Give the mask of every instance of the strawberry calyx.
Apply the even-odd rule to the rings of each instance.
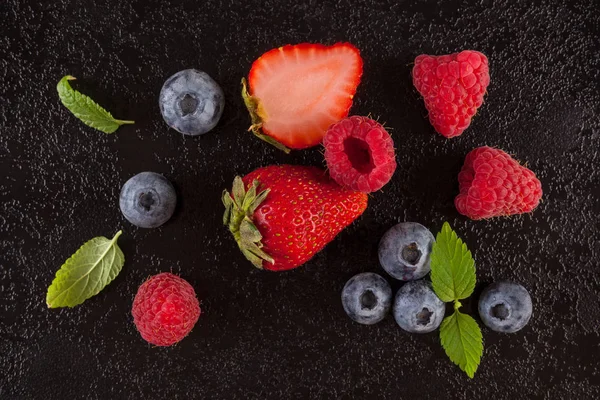
[[[223,224],[228,227],[242,252],[247,259],[257,268],[262,269],[264,261],[274,264],[274,259],[268,254],[262,250],[262,235],[252,220],[255,211],[258,207],[266,198],[270,191],[270,189],[259,191],[260,181],[254,180],[247,192],[241,177],[236,176],[233,183],[232,194],[225,189],[222,196],[222,201],[225,207],[223,219]]]
[[[261,129],[266,114],[261,104],[259,99],[249,94],[246,78],[242,78],[242,92],[241,90],[242,97],[250,115],[252,123],[248,131],[252,131],[255,136],[264,141],[289,154],[290,149],[273,138],[263,133]]]

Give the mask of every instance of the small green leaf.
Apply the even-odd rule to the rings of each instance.
[[[109,112],[100,106],[90,98],[73,89],[70,85],[68,81],[77,79],[72,76],[68,75],[61,79],[57,85],[57,90],[61,101],[63,105],[85,124],[91,127],[106,133],[114,133],[122,124],[133,124],[135,121],[121,120],[115,119]]]
[[[117,240],[123,231],[118,231],[112,239],[101,237],[94,238],[82,245],[61,267],[57,272],[56,276],[48,289],[46,301],[49,308],[64,307],[73,307],[82,303],[87,299],[97,294],[117,276],[121,270],[124,263],[124,256],[117,244]]]
[[[263,238],[261,234],[254,224],[248,219],[244,219],[240,225],[240,234],[241,240],[253,243],[261,242],[259,241]]]
[[[257,189],[259,185],[259,181],[258,180],[254,180],[251,185],[246,194],[243,201],[242,208],[245,210],[247,210],[255,199],[256,199]]]
[[[254,254],[246,248],[240,247],[242,253],[255,267],[259,269],[263,269],[262,265],[263,259],[258,256]]]
[[[465,299],[471,295],[475,286],[476,278],[474,261],[470,252],[467,247],[451,228],[446,221],[438,234],[432,248],[431,257],[431,279],[434,290],[438,297],[445,302],[450,302],[456,300]]]
[[[225,189],[222,195],[222,201],[224,205],[225,209],[223,217],[223,223],[226,227],[228,225],[231,219],[231,215],[233,207],[233,201],[228,191],[226,190]]]
[[[266,189],[261,192],[257,195],[255,199],[252,203],[248,208],[247,214],[249,215],[253,215],[256,209],[266,198],[270,192],[270,189]]]
[[[243,210],[242,205],[243,205],[246,192],[245,190],[245,186],[241,177],[237,176],[234,179],[232,191],[234,201],[237,206],[238,209]]]
[[[244,249],[261,258],[261,266],[262,268],[262,260],[270,263],[273,264],[274,262],[273,258],[266,253],[262,250],[262,243],[241,242]]]
[[[481,359],[483,351],[483,340],[481,331],[476,321],[470,315],[462,314],[457,310],[450,316],[445,318],[442,323],[440,329],[440,335],[442,346],[451,361],[458,365],[470,378],[473,378]]]

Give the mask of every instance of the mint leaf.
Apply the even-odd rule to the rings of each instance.
[[[476,281],[475,267],[473,257],[467,247],[451,228],[449,224],[445,222],[432,247],[431,258],[431,277],[432,285],[437,296],[444,302],[454,302],[454,313],[443,320],[440,329],[440,337],[442,345],[448,357],[472,378],[477,370],[483,351],[482,333],[476,321],[469,315],[460,313],[461,304],[459,300],[469,297],[473,292]]]
[[[122,124],[133,124],[135,121],[119,120],[114,118],[111,114],[96,103],[90,98],[71,88],[68,81],[77,79],[72,76],[68,75],[61,79],[57,85],[57,90],[61,101],[63,105],[85,124],[91,127],[106,133],[112,133],[118,129]]]
[[[431,255],[431,280],[435,292],[440,299],[445,302],[450,302],[456,300],[464,299],[470,296],[474,289],[476,281],[475,268],[473,257],[467,247],[451,228],[449,224],[445,222],[441,231],[437,234],[436,241],[433,245]]]
[[[440,335],[442,346],[451,361],[458,365],[470,378],[473,378],[480,362],[483,351],[483,343],[481,331],[476,321],[469,315],[460,313],[457,309],[453,314],[443,320],[440,329]]]
[[[112,239],[101,237],[94,238],[84,244],[61,266],[47,292],[46,301],[49,308],[65,307],[73,307],[82,303],[87,299],[97,294],[117,276],[121,270],[124,263],[124,256],[117,244],[117,240],[123,231],[118,231]]]

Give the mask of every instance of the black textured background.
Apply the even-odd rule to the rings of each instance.
[[[343,1],[212,0],[175,2],[161,0],[35,1],[4,0],[0,6],[0,180],[0,399],[380,399],[513,399],[599,399],[600,306],[599,293],[600,137],[600,6],[597,0],[579,1]],[[399,167],[391,183],[373,196],[364,215],[304,267],[285,273],[260,272],[244,259],[221,224],[220,192],[238,175],[271,163],[323,164],[319,148],[286,155],[253,138],[245,129],[250,123],[239,94],[239,82],[257,56],[276,46],[305,41],[322,42],[350,41],[360,48],[366,64],[351,113],[378,117],[393,129]],[[472,381],[446,358],[436,333],[421,336],[405,333],[389,318],[374,326],[359,326],[345,316],[338,296],[347,278],[361,271],[381,272],[375,253],[380,236],[396,221],[420,221],[436,233],[446,219],[465,240],[476,258],[479,292],[485,284],[498,279],[518,280],[531,291],[535,316],[519,334],[501,335],[484,328],[485,351],[477,376]],[[434,133],[410,78],[411,62],[420,53],[441,54],[466,49],[480,50],[490,58],[491,82],[485,102],[467,132],[450,141]],[[482,145],[499,146],[530,166],[543,183],[543,204],[531,215],[474,222],[456,214],[452,201],[458,190],[456,177],[467,151]],[[191,282],[202,301],[203,314],[189,337],[173,348],[152,348],[137,335],[130,313],[133,296],[145,278],[160,271],[173,271]],[[44,295],[58,268],[83,242],[97,235],[111,236],[120,228],[126,263],[119,277],[97,296],[74,309],[47,310]],[[195,67],[206,71],[222,85],[228,100],[220,126],[206,136],[192,140],[166,128],[156,102],[163,81],[177,70]],[[137,229],[124,220],[117,205],[120,186],[132,175],[147,170],[164,173],[177,187],[180,205],[173,219],[158,230]],[[85,126],[60,105],[54,86],[65,73],[79,78],[73,85],[121,118],[137,121],[109,136]],[[464,305],[467,312],[475,310],[476,296]]]

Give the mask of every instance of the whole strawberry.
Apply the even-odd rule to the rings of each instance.
[[[460,135],[470,124],[471,120],[483,102],[483,98],[490,81],[487,57],[480,52],[468,50],[457,53],[439,56],[421,55],[416,57],[412,73],[414,85],[424,99],[431,123],[437,132],[448,138]]]
[[[458,177],[460,189],[460,193],[455,200],[455,205],[458,212],[474,220],[525,213],[532,211],[538,206],[542,195],[541,183],[532,171],[521,165],[502,150],[484,146],[472,150],[466,157],[465,162]]]
[[[256,267],[276,271],[288,270],[302,265],[316,254],[342,230],[363,213],[367,205],[367,195],[344,188],[335,183],[323,170],[315,167],[280,165],[260,168],[241,178],[236,176],[231,194],[225,189],[222,199],[225,206],[224,223],[230,229],[242,252]]]
[[[192,286],[185,280],[171,273],[161,273],[151,277],[140,286],[133,302],[132,313],[136,327],[143,339],[156,346],[170,346],[182,340],[193,328],[201,313],[198,300]]]

